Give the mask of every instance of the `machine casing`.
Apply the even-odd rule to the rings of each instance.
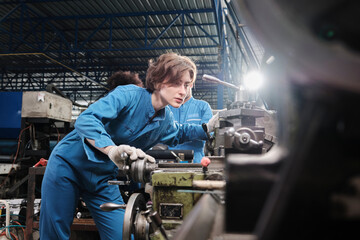
[[[21,114],[22,118],[45,118],[63,121],[67,122],[71,122],[72,110],[72,102],[69,100],[57,95],[48,92],[42,91],[37,92],[24,92],[22,100],[22,109]]]

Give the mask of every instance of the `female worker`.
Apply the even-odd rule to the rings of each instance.
[[[123,164],[120,155],[125,152],[129,155],[131,160],[144,158],[151,162],[156,161],[143,152],[160,142],[171,146],[195,139],[206,139],[206,135],[200,125],[184,124],[180,125],[174,122],[173,115],[167,106],[180,107],[184,100],[188,89],[196,78],[196,66],[189,58],[173,53],[167,53],[160,56],[156,62],[150,62],[146,78],[146,89],[133,85],[119,86],[103,98],[94,103],[79,116],[75,124],[75,129],[66,136],[53,150],[48,162],[42,185],[42,195],[40,217],[40,239],[70,239],[70,227],[72,223],[77,202],[80,197],[84,200],[95,222],[102,239],[122,239],[122,230],[124,210],[120,209],[109,212],[102,211],[99,207],[102,203],[111,202],[123,204],[118,185],[108,185],[108,180],[115,180],[118,173],[118,168],[122,168]],[[212,129],[215,121],[211,118],[208,128]]]

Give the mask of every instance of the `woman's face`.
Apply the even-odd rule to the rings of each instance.
[[[167,81],[164,82],[161,87],[159,91],[160,97],[162,101],[165,105],[171,105],[171,106],[176,108],[180,107],[183,103],[185,98],[191,87],[192,84],[189,72],[187,72],[189,71],[185,72],[181,78],[181,80],[178,84],[172,83],[167,83]]]

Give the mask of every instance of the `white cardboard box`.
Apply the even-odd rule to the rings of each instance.
[[[23,92],[22,107],[22,111],[21,116],[24,118],[47,118],[51,119],[64,121],[71,122],[72,108],[72,102],[68,99],[62,97],[45,91],[38,91],[36,92]]]

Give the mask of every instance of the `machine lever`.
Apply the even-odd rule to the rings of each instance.
[[[206,134],[209,141],[213,140],[212,139],[212,138],[209,132],[208,133],[208,129],[206,123],[202,123],[202,127]]]
[[[206,141],[206,146],[207,150],[211,153],[213,153],[214,150],[213,143],[215,139],[215,137],[210,135],[210,132],[209,134],[208,129],[206,123],[202,123],[202,127],[206,134],[208,139],[208,141]]]
[[[110,185],[130,185],[131,181],[121,181],[109,180],[108,183]]]
[[[110,203],[105,203],[101,205],[100,204],[100,209],[107,212],[110,211],[112,211],[120,208],[124,209],[126,208],[126,204],[119,204],[108,202]]]
[[[149,214],[151,215],[149,216],[152,221],[156,226],[157,227],[158,227],[161,233],[166,240],[168,240],[168,238],[165,230],[162,224],[162,221],[159,214],[156,211]]]
[[[175,158],[178,164],[179,163],[182,161],[181,159],[175,152],[171,151],[170,150],[171,153]]]

